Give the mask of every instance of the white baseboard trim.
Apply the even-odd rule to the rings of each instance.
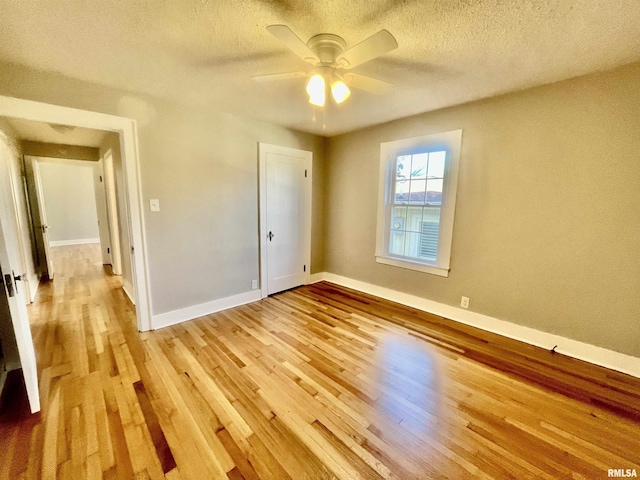
[[[155,330],[204,316],[213,313],[256,301],[261,300],[261,290],[253,290],[247,292],[201,304],[196,305],[152,316],[152,329]]]
[[[56,241],[51,241],[50,244],[51,247],[62,246],[76,245],[85,244],[89,244],[100,243],[100,238],[86,238],[84,239],[76,239]]]
[[[557,344],[556,352],[591,363],[640,378],[640,358],[632,356],[564,337],[523,326],[457,307],[452,306],[338,275],[326,272],[311,275],[311,283],[326,281],[392,301],[468,325],[549,350]]]
[[[134,298],[134,297],[131,292],[133,291],[133,290],[132,286],[128,283],[129,282],[123,281],[123,290],[133,305],[135,305],[136,304]]]

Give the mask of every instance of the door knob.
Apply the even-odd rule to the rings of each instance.
[[[21,281],[23,276],[24,275],[18,275],[16,276],[14,271],[12,270],[13,280],[14,278],[14,287],[16,294],[18,291],[18,287],[17,283],[15,283],[17,281]]]

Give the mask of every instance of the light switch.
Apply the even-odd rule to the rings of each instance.
[[[150,210],[152,212],[156,212],[160,211],[160,206],[159,199],[151,199],[149,200]]]

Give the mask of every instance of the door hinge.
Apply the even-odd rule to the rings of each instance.
[[[111,254],[110,253],[110,249],[108,246],[107,251],[107,253]]]
[[[131,251],[132,255],[134,252],[134,248],[135,247],[131,246]]]
[[[103,180],[103,179],[101,175],[99,176],[99,180],[102,184]]]
[[[305,169],[305,178],[307,178],[307,169]]]
[[[304,265],[303,270],[305,273],[306,271],[306,265]]]

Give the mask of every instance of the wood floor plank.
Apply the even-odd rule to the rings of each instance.
[[[176,467],[175,460],[171,452],[163,432],[159,424],[156,413],[154,411],[144,385],[141,381],[137,381],[134,385],[135,391],[154,445],[163,470],[165,474]]]
[[[0,479],[211,479],[441,479],[464,478],[571,479],[608,478],[608,469],[640,469],[640,380],[326,282],[300,287],[259,301],[154,332],[137,333],[134,308],[123,292],[121,279],[102,266],[97,245],[54,247],[55,281],[41,284],[35,303],[29,307],[40,381],[42,413],[33,417],[26,414],[27,399],[21,382],[12,401],[0,406]]]

